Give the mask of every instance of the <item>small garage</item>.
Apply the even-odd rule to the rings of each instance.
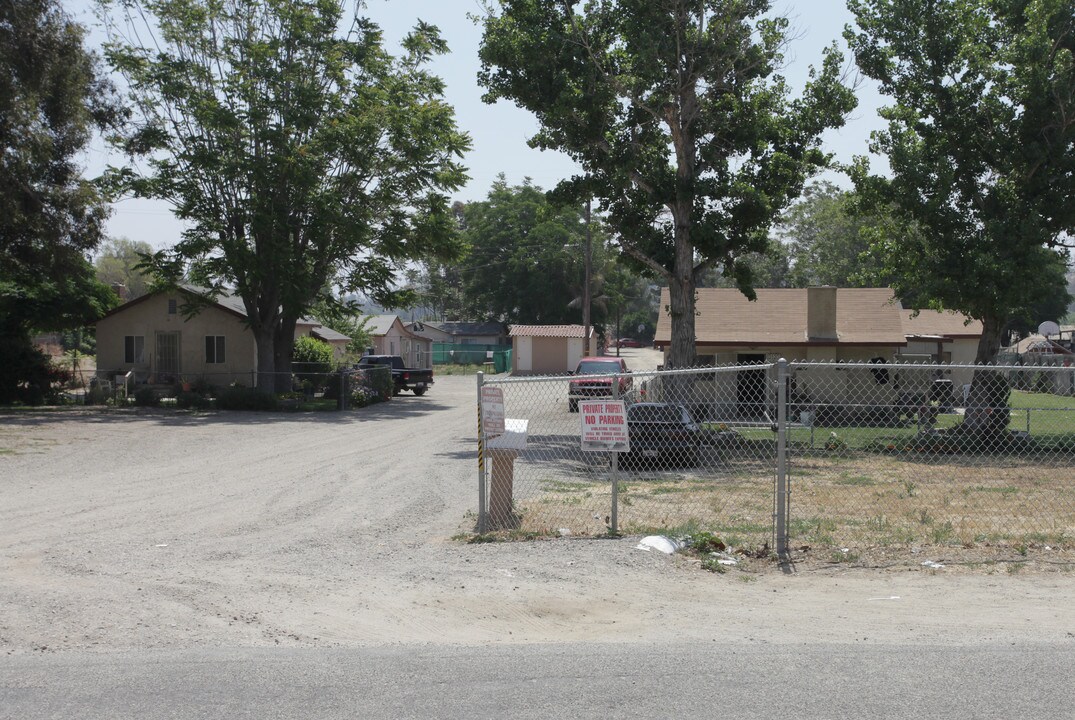
[[[585,328],[581,325],[513,325],[510,330],[513,351],[512,356],[512,375],[562,375],[574,370],[585,351]],[[593,333],[592,327],[590,333],[592,339]]]

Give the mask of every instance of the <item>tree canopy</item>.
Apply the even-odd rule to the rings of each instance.
[[[177,0],[123,0],[107,7],[112,14],[106,57],[127,80],[136,119],[118,140],[125,152],[144,159],[149,171],[141,174],[125,168],[112,176],[118,190],[167,201],[189,226],[178,245],[155,256],[156,271],[174,277],[185,271],[194,282],[218,290],[229,288],[242,298],[257,345],[259,386],[271,390],[270,372],[287,383],[296,320],[318,300],[337,292],[360,291],[384,303],[392,299],[395,275],[409,259],[452,256],[456,249],[448,192],[460,187],[466,176],[458,161],[470,142],[456,127],[452,108],[443,101],[443,82],[426,69],[432,60],[448,50],[435,27],[419,22],[395,58],[386,51],[379,26],[358,15],[346,26],[342,0],[227,0],[206,4]]]
[[[853,93],[840,82],[841,56],[831,48],[799,98],[794,98],[778,71],[788,34],[788,20],[769,16],[770,3],[763,0],[604,0],[552,3],[537,0],[501,0],[498,11],[485,16],[479,81],[487,89],[486,102],[507,99],[534,113],[541,126],[531,145],[564,151],[581,165],[586,175],[561,186],[559,192],[577,198],[595,196],[624,252],[670,287],[672,334],[668,365],[679,368],[694,363],[694,292],[699,276],[718,263],[745,293],[752,294],[751,266],[735,262],[742,254],[764,250],[773,218],[799,193],[807,176],[827,163],[819,139],[826,129],[839,126],[855,104]]]
[[[141,266],[147,257],[153,254],[153,247],[145,241],[137,241],[119,237],[105,240],[97,253],[94,263],[98,280],[111,287],[119,285],[123,286],[126,300],[132,300],[149,293],[152,276]]]
[[[580,298],[584,275],[582,257],[585,238],[585,226],[581,208],[555,205],[547,201],[544,191],[527,181],[518,186],[508,186],[502,176],[492,187],[485,201],[467,204],[464,210],[465,228],[463,235],[469,252],[463,265],[464,293],[472,314],[484,312],[488,318],[510,323],[535,324],[557,324],[581,322],[581,311],[577,302],[572,307],[572,301]],[[603,247],[600,237],[595,245]]]
[[[871,243],[879,235],[910,230],[895,227],[894,222],[881,208],[867,214],[857,211],[855,193],[844,191],[829,182],[818,182],[807,187],[801,200],[793,205],[781,218],[776,227],[778,238],[787,244],[790,258],[789,285],[793,287],[828,285],[839,287],[874,287],[887,285],[890,281],[885,275],[882,264],[873,252]]]
[[[107,310],[115,300],[107,288],[96,282],[86,254],[100,242],[107,210],[93,183],[84,177],[78,158],[96,130],[110,127],[119,115],[110,87],[99,72],[97,59],[83,48],[84,30],[66,15],[56,0],[24,0],[0,3],[0,367],[0,403],[20,399],[40,399],[47,360],[31,348],[29,338],[32,330],[62,330],[85,325]]]
[[[1005,323],[1064,293],[1062,248],[1075,230],[1075,85],[1075,17],[1070,0],[850,0],[858,25],[845,33],[862,71],[877,82],[894,103],[881,111],[889,126],[875,135],[870,149],[889,158],[891,177],[871,176],[864,160],[859,160],[852,177],[863,196],[888,207],[921,231],[885,237],[875,245],[899,292],[917,291],[934,306],[961,311],[984,322],[984,330],[976,359],[984,364],[995,357]]]
[[[425,271],[417,281],[421,286],[420,296],[445,317],[496,320],[508,323],[537,324],[578,323],[581,318],[581,300],[584,281],[583,256],[586,226],[582,209],[574,205],[560,205],[550,202],[545,192],[527,179],[520,185],[509,186],[502,174],[493,184],[485,200],[457,205],[457,214],[465,254],[453,263],[427,263]],[[607,236],[597,227],[593,238],[595,269],[591,283],[598,311],[604,307],[600,289],[604,281]]]

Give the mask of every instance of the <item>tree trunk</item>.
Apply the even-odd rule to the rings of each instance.
[[[695,333],[695,289],[690,277],[682,278],[676,274],[671,279],[669,290],[670,303],[669,310],[671,325],[671,340],[665,368],[686,368],[694,366],[696,358]]]
[[[695,286],[693,276],[693,249],[687,236],[688,230],[677,222],[676,252],[675,265],[669,283],[671,338],[666,367],[673,368],[683,368],[694,367],[696,360],[696,305]]]
[[[997,317],[985,317],[983,321],[983,331],[977,351],[976,364],[980,367],[975,371],[967,401],[964,421],[961,427],[963,432],[973,435],[977,448],[986,449],[1002,443],[1007,436],[1010,414],[1009,400],[1010,386],[1008,378],[999,370],[986,366],[994,361],[999,350],[1003,325]]]
[[[257,381],[256,386],[259,392],[270,394],[275,391],[275,363],[274,340],[272,328],[271,327],[250,328],[255,336],[257,363]]]
[[[676,238],[676,265],[669,282],[669,312],[671,323],[671,342],[665,365],[666,369],[689,368],[696,364],[696,334],[695,330],[696,314],[695,309],[696,301],[693,277],[693,253],[690,244]],[[693,377],[688,375],[670,375],[662,381],[665,397],[667,401],[690,407]]]
[[[275,393],[281,393],[292,392],[292,363],[296,318],[285,315],[280,321],[274,343],[274,352],[276,373],[275,378]]]

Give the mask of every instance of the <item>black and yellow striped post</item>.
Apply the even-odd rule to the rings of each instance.
[[[487,519],[485,470],[485,436],[482,413],[482,388],[484,381],[484,372],[477,372],[477,379],[478,461],[478,532],[483,535],[486,531]]]

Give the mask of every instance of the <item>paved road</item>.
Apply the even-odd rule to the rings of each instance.
[[[72,655],[0,660],[0,718],[14,720],[46,718],[136,718],[146,720],[206,718],[483,718],[796,718],[995,718],[1007,720],[1073,717],[1075,689],[1070,680],[1075,663],[1075,647],[989,645],[959,649],[878,645],[857,648],[829,645],[758,646],[664,643],[656,645],[567,644],[489,648],[430,647],[338,650],[232,650],[128,654],[117,656]]]

